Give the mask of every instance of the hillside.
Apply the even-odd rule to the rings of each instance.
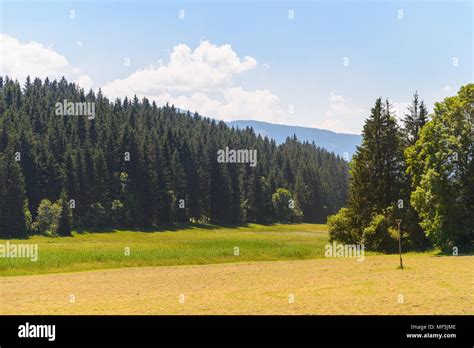
[[[249,120],[229,121],[228,125],[244,129],[247,127],[252,127],[256,133],[274,139],[277,144],[284,143],[287,137],[290,137],[296,135],[299,141],[307,141],[311,143],[314,141],[315,145],[342,156],[347,152],[350,159],[355,152],[357,147],[361,142],[361,136],[356,134],[350,134],[338,133],[323,129],[275,124],[265,122]]]
[[[174,224],[178,222],[210,222],[216,224],[228,224],[288,222],[325,222],[327,216],[336,212],[345,204],[348,187],[348,165],[344,160],[322,149],[291,139],[281,144],[258,137],[250,130],[235,130],[220,122],[176,110],[172,105],[159,106],[149,100],[136,98],[110,101],[99,92],[86,93],[76,85],[65,80],[53,81],[28,78],[22,87],[18,81],[0,79],[0,235],[16,237],[32,233],[57,233],[68,235],[73,227],[149,227]]]

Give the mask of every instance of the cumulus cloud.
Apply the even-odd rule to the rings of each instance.
[[[22,81],[29,75],[32,77],[58,79],[64,76],[73,79],[77,77],[80,82],[88,86],[92,86],[92,81],[89,76],[83,75],[79,77],[79,70],[71,66],[65,57],[52,49],[44,46],[40,43],[35,42],[21,43],[16,39],[4,33],[0,33],[0,75],[4,76],[7,75],[12,78]]]
[[[264,121],[274,122],[278,120],[282,113],[279,103],[278,97],[267,90],[262,90],[248,91],[240,87],[232,87],[224,89],[220,92],[221,98],[212,98],[208,94],[200,92],[193,93],[189,96],[184,95],[174,96],[167,93],[157,96],[147,95],[147,98],[156,101],[159,106],[168,103],[173,104],[178,107],[192,112],[197,111],[202,115],[211,117],[227,121],[242,119],[256,119]]]
[[[93,85],[92,79],[87,75],[80,75],[74,82],[81,87],[84,88],[85,91],[88,91]]]
[[[172,104],[182,109],[189,110],[192,112],[197,111],[202,115],[214,115],[215,111],[219,109],[222,105],[220,101],[213,99],[209,97],[204,93],[199,92],[191,94],[190,96],[181,95],[177,96],[173,96],[168,93],[166,93],[156,96],[148,95],[147,98],[155,101],[159,105],[163,105],[167,103]]]
[[[136,94],[141,95],[146,94],[157,95],[169,92],[176,92],[205,91],[222,88],[231,84],[233,76],[254,68],[257,64],[255,59],[247,56],[240,59],[230,45],[217,46],[205,40],[193,51],[186,44],[180,44],[174,47],[168,64],[157,67],[151,66],[137,71],[126,78],[115,80],[106,84],[102,89],[105,94],[116,97],[122,97]]]
[[[337,94],[333,91],[331,91],[328,97],[329,107],[325,114],[325,119],[318,123],[313,125],[315,127],[331,130],[336,132],[349,133],[359,133],[363,123],[365,109],[354,104],[351,99]]]
[[[127,77],[108,82],[102,88],[103,94],[111,98],[137,95],[154,100],[160,105],[169,103],[185,110],[196,111],[205,116],[226,120],[244,119],[258,119],[264,121],[275,122],[281,120],[283,112],[279,104],[279,98],[267,89],[248,90],[234,84],[234,77],[255,68],[258,64],[255,58],[247,56],[239,57],[229,44],[219,46],[203,40],[194,50],[184,44],[177,44],[170,53],[168,63],[139,69]],[[23,43],[6,34],[0,34],[0,46],[1,50],[0,75],[6,75],[22,81],[29,75],[33,77],[56,79],[65,76],[87,91],[94,85],[92,79],[70,64],[65,56],[36,42]]]
[[[247,91],[240,87],[235,87],[224,90],[225,104],[220,108],[219,113],[221,117],[225,117],[231,120],[246,118],[258,118],[259,120],[276,121],[279,116],[282,115],[282,110],[279,104],[279,100],[277,96],[273,94],[267,89],[263,90]]]
[[[112,98],[138,95],[154,100],[159,104],[169,103],[186,110],[197,111],[202,115],[225,120],[248,118],[270,121],[275,121],[282,113],[279,103],[278,97],[266,89],[258,89],[250,92],[239,86],[234,85],[233,77],[244,72],[254,69],[257,65],[256,59],[248,56],[240,58],[229,44],[218,46],[204,40],[193,50],[185,44],[180,44],[174,47],[169,57],[169,62],[158,67],[153,66],[138,70],[127,77],[109,82],[102,89],[103,93]]]
[[[0,70],[2,75],[6,75],[23,80],[29,75],[43,78],[47,76],[52,77],[58,77],[58,73],[65,70],[69,65],[65,57],[50,49],[36,42],[31,42],[22,44],[16,39],[8,35],[0,33],[0,45],[2,52],[0,64]]]

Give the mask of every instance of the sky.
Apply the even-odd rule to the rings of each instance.
[[[473,1],[243,1],[146,1],[142,0],[98,1],[0,1],[0,74],[24,81],[26,76],[55,79],[63,76],[86,89],[101,90],[108,98],[146,96],[161,105],[168,102],[180,108],[198,112],[202,115],[227,121],[249,119],[282,124],[321,128],[339,132],[360,134],[364,122],[377,97],[388,98],[393,104],[395,115],[402,116],[416,90],[431,110],[436,102],[456,93],[461,85],[473,82]]]

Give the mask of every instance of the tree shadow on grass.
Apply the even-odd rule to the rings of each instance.
[[[182,222],[180,223],[147,227],[108,227],[102,228],[80,227],[74,230],[79,234],[88,233],[104,233],[127,232],[145,232],[147,233],[164,232],[191,231],[195,229],[208,230],[237,229],[249,228],[252,223],[228,224],[195,223],[188,223]],[[269,227],[277,225],[281,223],[265,223],[259,222],[258,225]],[[283,224],[292,225],[297,225],[300,223],[283,222]]]
[[[34,235],[27,235],[25,236],[0,236],[0,240],[27,240]]]
[[[213,224],[197,223],[178,223],[170,225],[153,226],[147,227],[113,227],[115,228],[108,227],[100,228],[80,227],[74,231],[80,234],[91,233],[104,233],[127,232],[143,232],[147,233],[164,232],[175,232],[183,230],[191,230],[198,229],[211,230],[215,230],[229,227],[230,226],[217,225]]]
[[[148,233],[165,232],[190,231],[197,229],[204,230],[209,230],[236,229],[249,228],[251,223],[231,224],[222,224],[200,223],[185,223],[184,222],[175,224],[147,227],[128,227],[124,226],[114,227],[76,227],[73,232],[78,234],[97,233],[135,232],[144,232]],[[27,240],[34,236],[40,235],[41,236],[50,238],[65,237],[72,237],[74,236],[61,236],[46,234],[32,234],[32,235],[9,237],[1,235],[0,240]],[[277,225],[277,223],[257,223],[260,225],[268,227]],[[291,225],[292,223],[286,222],[285,224]]]
[[[474,251],[470,251],[466,252],[458,251],[458,255],[454,255],[453,252],[444,252],[440,250],[435,250],[432,255],[432,256],[439,257],[446,257],[465,256],[474,256]]]

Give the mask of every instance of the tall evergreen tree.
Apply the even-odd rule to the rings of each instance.
[[[412,177],[406,172],[407,166],[405,160],[403,166],[404,175],[401,182],[400,197],[401,201],[397,205],[399,218],[403,219],[403,226],[407,233],[405,244],[408,243],[411,248],[423,248],[429,245],[428,239],[426,237],[425,233],[421,227],[419,215],[410,203],[410,195],[414,188],[412,185]],[[420,131],[426,123],[428,119],[428,112],[423,101],[420,101],[417,91],[413,96],[413,100],[408,109],[408,113],[404,116],[402,133],[403,139],[400,144],[402,153],[410,146],[413,146],[419,138]]]
[[[12,150],[8,150],[5,154],[0,156],[0,172],[3,177],[1,181],[3,187],[0,194],[2,199],[1,210],[1,223],[0,232],[3,236],[12,237],[25,237],[27,234],[27,222],[25,212],[27,208],[27,202],[25,192],[25,187],[24,178],[19,163],[15,159],[16,156]]]
[[[388,100],[384,103],[378,98],[364,126],[362,143],[353,158],[351,165],[351,178],[350,182],[348,208],[341,210],[339,217],[332,218],[329,222],[331,238],[353,243],[365,242],[367,247],[372,249],[383,248],[389,249],[393,247],[388,229],[371,228],[380,215],[386,215],[393,224],[393,210],[400,198],[400,191],[403,174],[403,159],[400,144],[400,137],[396,122],[391,112],[391,106]]]
[[[419,136],[419,132],[426,123],[428,119],[428,112],[424,104],[424,102],[419,100],[418,92],[415,92],[412,102],[408,108],[408,112],[405,116],[403,123],[404,125],[403,132],[405,136],[405,140],[408,145],[412,145],[417,141]]]
[[[355,213],[357,224],[361,228],[369,223],[373,213],[380,213],[386,208],[394,204],[398,201],[403,158],[401,152],[399,144],[399,137],[396,122],[390,111],[390,105],[387,101],[384,105],[381,98],[378,98],[370,116],[366,121],[362,132],[363,140],[355,155],[351,164],[351,182],[349,190],[349,206]]]
[[[60,216],[58,221],[57,234],[61,236],[70,236],[72,231],[73,221],[73,217],[72,210],[70,207],[68,198],[67,194],[64,189],[61,193],[58,203],[61,208]]]

